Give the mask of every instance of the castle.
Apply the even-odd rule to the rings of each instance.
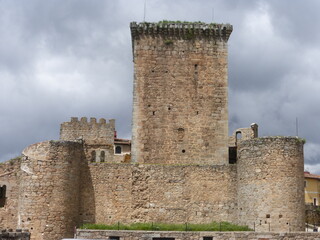
[[[247,128],[239,128],[229,138],[228,133],[228,106],[227,43],[232,30],[232,25],[216,24],[167,22],[138,24],[133,22],[131,26],[134,67],[134,89],[132,135],[132,147],[130,151],[131,142],[115,137],[115,120],[75,118],[61,124],[60,140],[36,143],[23,150],[21,158],[0,164],[0,228],[21,228],[30,230],[32,239],[54,240],[73,236],[74,227],[86,223],[128,223],[132,222],[207,223],[214,221],[226,221],[247,226],[258,231],[304,231],[304,175],[303,142],[295,137],[268,137],[258,138],[258,125],[254,124]]]

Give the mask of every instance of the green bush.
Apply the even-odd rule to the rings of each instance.
[[[99,224],[85,224],[80,227],[82,229],[87,229],[110,230],[134,230],[157,231],[253,231],[246,226],[240,226],[226,222],[216,223],[218,222],[214,222],[206,224],[180,224],[158,223],[135,223],[128,225],[123,224],[119,223],[111,225]]]

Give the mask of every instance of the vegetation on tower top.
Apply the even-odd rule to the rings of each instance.
[[[178,21],[166,20],[161,20],[163,21],[159,21],[158,24],[206,24],[206,23],[199,21],[192,22],[186,21],[182,21],[176,20]]]

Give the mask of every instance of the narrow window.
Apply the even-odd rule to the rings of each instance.
[[[197,74],[198,74],[198,65],[196,63],[194,66],[194,73]]]
[[[115,150],[115,154],[121,154],[122,152],[122,148],[120,146],[116,146]]]
[[[237,147],[229,147],[229,164],[235,164],[237,161]]]
[[[239,132],[236,132],[236,140],[240,140],[242,138],[242,134],[239,130]]]
[[[2,185],[4,186],[0,187],[0,207],[4,207],[6,202],[6,185]]]
[[[100,156],[100,162],[104,162],[105,160],[105,151],[101,151]]]
[[[202,238],[204,239],[202,240],[213,240],[213,237],[206,236]]]
[[[111,236],[107,239],[112,240],[120,240],[120,237],[118,236]]]
[[[95,162],[96,160],[96,153],[97,152],[93,151],[91,153],[91,162]]]
[[[313,201],[313,205],[315,206],[319,205],[318,204],[317,198],[314,198]]]
[[[154,238],[151,239],[155,240],[175,240],[175,238],[163,237],[158,237]]]

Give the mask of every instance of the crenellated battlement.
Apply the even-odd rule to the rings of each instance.
[[[78,117],[71,117],[71,121],[69,122],[64,122],[67,123],[77,123],[81,124],[96,125],[105,125],[107,124],[106,119],[102,118],[101,117],[97,123],[97,119],[93,117],[90,118],[89,123],[87,117],[82,117],[81,116],[80,121]],[[114,125],[115,121],[114,119],[110,119],[108,124],[115,126]]]
[[[138,39],[142,36],[147,35],[155,37],[159,37],[185,39],[189,40],[193,38],[197,38],[212,39],[223,41],[228,41],[233,29],[232,25],[228,24],[218,24],[214,23],[208,24],[200,22],[191,23],[187,22],[166,22],[162,21],[164,22],[154,23],[143,22],[141,23],[131,22],[130,24],[132,39]]]
[[[100,118],[98,122],[96,118],[91,117],[89,121],[87,117],[81,117],[80,119],[77,117],[72,117],[70,122],[65,122],[61,124],[60,133],[60,140],[73,140],[80,139],[84,140],[87,144],[113,144],[114,138],[115,124],[115,120],[111,119],[107,122],[105,118]]]

